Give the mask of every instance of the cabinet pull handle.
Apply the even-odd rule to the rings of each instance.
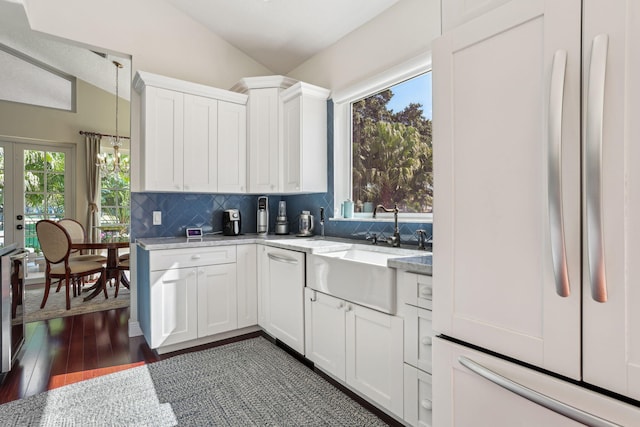
[[[311,302],[316,302],[317,300],[317,295],[315,291],[314,290],[311,294],[310,299]]]
[[[194,260],[198,260],[202,257],[201,256],[200,254],[195,254],[191,256],[191,259]]]
[[[576,421],[592,427],[622,427],[618,425],[610,422],[538,392],[513,381],[489,369],[464,356],[459,356],[458,362],[476,374],[489,381],[511,392],[535,403],[557,413]]]
[[[298,260],[291,258],[271,253],[268,253],[268,257],[274,261],[283,262],[291,264],[298,264]]]
[[[584,149],[585,166],[583,190],[583,197],[585,201],[587,259],[592,298],[598,302],[607,302],[607,291],[604,255],[602,221],[602,187],[601,174],[602,170],[603,120],[608,40],[608,35],[602,34],[594,38],[592,44],[587,95],[587,108],[586,139]]]
[[[421,342],[423,345],[427,346],[431,346],[432,344],[432,338],[429,336],[424,336],[426,337],[422,337]]]
[[[562,297],[568,297],[570,293],[570,286],[567,266],[562,197],[562,132],[564,83],[567,58],[567,51],[558,49],[554,54],[551,78],[549,100],[548,137],[548,187],[549,221],[551,251],[556,290],[557,294]]]
[[[427,399],[423,399],[420,403],[421,406],[426,410],[431,411],[432,409],[432,403],[431,401]]]

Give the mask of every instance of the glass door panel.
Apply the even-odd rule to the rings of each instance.
[[[35,229],[36,223],[42,219],[58,220],[66,216],[66,173],[67,155],[66,151],[51,151],[47,149],[23,149],[22,153],[24,157],[24,187],[23,191],[24,197],[24,243],[27,250],[37,253],[41,252]]]

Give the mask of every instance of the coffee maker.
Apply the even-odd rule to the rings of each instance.
[[[240,213],[238,209],[228,209],[223,212],[223,234],[227,236],[234,236],[239,235],[241,230]]]

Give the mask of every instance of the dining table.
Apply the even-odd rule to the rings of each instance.
[[[118,249],[127,248],[129,247],[129,241],[105,241],[101,242],[72,242],[71,247],[73,249],[77,249],[81,251],[86,250],[107,250],[107,260],[105,268],[105,279],[108,283],[111,279],[121,280],[120,270],[118,268]],[[90,300],[99,294],[102,290],[98,282],[86,290],[92,292],[82,300],[86,301]],[[128,283],[122,281],[123,285],[128,287]]]

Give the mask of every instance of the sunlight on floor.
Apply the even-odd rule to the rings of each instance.
[[[49,389],[57,388],[62,386],[79,382],[83,380],[94,378],[143,365],[145,365],[145,361],[140,361],[140,362],[94,369],[57,375],[51,377],[49,384]]]

